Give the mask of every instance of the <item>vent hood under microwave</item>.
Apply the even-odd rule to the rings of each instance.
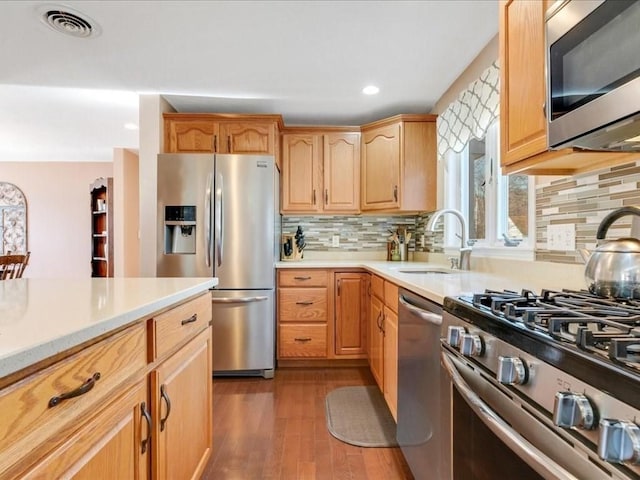
[[[558,3],[547,12],[546,23],[546,51],[547,97],[546,109],[548,132],[548,146],[552,149],[575,147],[588,150],[621,151],[626,152],[640,151],[640,53],[640,0],[565,0]]]
[[[640,77],[602,96],[555,120],[549,120],[548,127],[549,148],[556,149],[574,147],[586,150],[640,152]]]

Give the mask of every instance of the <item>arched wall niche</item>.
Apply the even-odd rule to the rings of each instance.
[[[27,253],[27,207],[26,198],[23,192],[14,184],[0,181],[0,237],[2,241],[0,245],[0,254],[5,254],[9,251],[13,253]]]

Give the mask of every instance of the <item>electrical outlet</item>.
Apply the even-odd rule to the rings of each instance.
[[[340,243],[340,236],[338,235],[333,235],[332,238],[332,247],[339,247]]]
[[[570,251],[575,250],[575,224],[557,224],[547,226],[547,250],[566,251]]]

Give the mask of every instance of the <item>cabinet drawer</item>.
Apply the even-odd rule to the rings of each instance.
[[[317,270],[313,269],[311,270],[294,269],[290,270],[279,270],[279,286],[308,287],[314,287],[327,286],[328,282],[328,274],[326,270]]]
[[[212,315],[212,306],[211,295],[207,293],[195,299],[185,303],[155,317],[153,321],[154,323],[155,358],[160,358],[165,354],[185,340],[194,336],[199,332],[207,327],[211,321]]]
[[[147,337],[144,323],[139,323],[42,370],[2,390],[0,394],[0,411],[4,412],[0,417],[0,471],[16,463],[43,444],[52,447],[64,441],[66,435],[73,431],[79,420],[110,400],[114,390],[129,378],[144,369],[147,363]],[[60,399],[61,394],[72,392],[86,392],[67,399]]]
[[[393,312],[398,313],[398,286],[385,280],[384,285],[384,302]]]
[[[278,299],[279,321],[326,321],[327,317],[327,288],[282,288],[278,290]]]
[[[289,325],[280,325],[279,329],[280,333],[279,338],[279,352],[281,358],[289,357],[310,358],[314,357],[317,358],[326,357],[327,353],[327,328],[326,324],[291,324]]]
[[[383,278],[376,275],[371,275],[371,290],[372,294],[376,296],[383,301],[384,298],[384,282]]]

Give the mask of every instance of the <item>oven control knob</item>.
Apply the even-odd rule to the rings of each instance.
[[[498,359],[499,360],[497,374],[497,381],[506,385],[522,385],[526,383],[528,379],[528,375],[526,367],[523,361],[517,357],[507,357],[499,356]]]
[[[565,428],[575,427],[581,429],[591,429],[596,425],[594,411],[587,397],[582,394],[568,391],[556,392],[554,404],[553,419],[555,425]]]
[[[474,334],[464,333],[460,335],[460,352],[465,356],[481,356],[483,352],[483,344],[480,336]]]
[[[447,332],[447,344],[455,348],[459,347],[462,335],[466,333],[464,327],[456,326],[449,326]]]
[[[600,423],[598,449],[598,454],[602,460],[614,463],[619,463],[640,464],[640,427],[633,422],[625,421],[620,421],[613,419],[602,419]]]

